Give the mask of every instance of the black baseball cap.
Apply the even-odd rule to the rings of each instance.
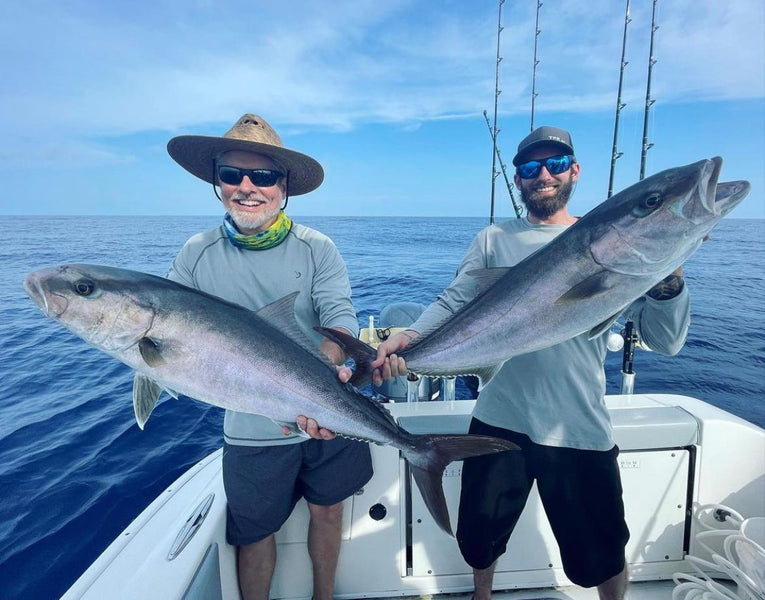
[[[523,162],[526,155],[539,146],[548,145],[558,146],[562,149],[564,154],[574,155],[574,150],[570,134],[566,131],[555,127],[547,126],[540,126],[534,130],[519,143],[517,153],[513,159],[513,165],[516,166]]]

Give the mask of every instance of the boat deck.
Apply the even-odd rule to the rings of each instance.
[[[626,552],[631,579],[627,597],[633,600],[669,600],[674,594],[673,574],[694,572],[687,555],[706,556],[696,541],[699,507],[720,503],[746,516],[765,516],[765,431],[698,400],[673,394],[606,397],[621,451],[620,460],[627,518],[631,536]],[[93,564],[70,589],[62,600],[114,598],[152,600],[239,600],[235,548],[225,542],[225,495],[221,474],[220,449],[192,467],[151,504]],[[472,595],[472,572],[461,558],[455,539],[442,532],[431,519],[399,453],[391,447],[372,446],[375,475],[362,491],[345,501],[343,540],[336,582],[336,599],[398,599],[469,600]],[[494,600],[596,600],[598,590],[573,587],[564,575],[556,544],[536,495],[532,494],[505,553],[496,564]],[[276,600],[308,600],[311,590],[311,568],[306,545],[308,510],[302,500],[277,535],[278,559],[270,596]],[[391,412],[409,431],[446,433],[466,428],[473,401],[403,403],[389,406]],[[460,463],[452,463],[442,478],[454,529],[459,495]],[[169,555],[183,538],[186,543],[171,559]]]

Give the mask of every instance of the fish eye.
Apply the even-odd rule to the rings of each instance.
[[[649,215],[663,204],[663,197],[658,193],[652,193],[640,199],[639,203],[635,205],[632,211],[633,215],[639,218]]]
[[[83,279],[78,281],[74,283],[74,292],[81,296],[86,297],[92,294],[95,288],[93,282],[88,280]]]
[[[644,208],[652,210],[656,208],[662,204],[662,198],[660,194],[652,194],[643,199],[643,204]]]

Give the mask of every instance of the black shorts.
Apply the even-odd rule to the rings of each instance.
[[[533,483],[536,479],[542,503],[559,547],[565,572],[571,581],[583,587],[599,585],[622,571],[625,565],[624,552],[629,533],[624,517],[621,482],[617,460],[618,446],[606,452],[545,446],[534,443],[525,435],[488,425],[476,419],[471,420],[470,433],[495,436],[515,442],[522,450],[470,458],[464,461],[457,538],[463,557],[470,566],[477,569],[486,569],[505,552],[507,542],[522,512]]]
[[[303,497],[312,504],[329,506],[339,503],[356,492],[371,479],[373,473],[368,443],[338,437],[328,441],[311,439],[300,443],[274,446],[247,446],[224,444],[223,461],[223,480],[228,502],[226,537],[229,544],[240,546],[257,542],[278,531],[290,515],[299,499]]]

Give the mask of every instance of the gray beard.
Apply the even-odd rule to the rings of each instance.
[[[520,190],[521,198],[527,209],[528,213],[541,220],[547,219],[565,207],[569,199],[573,189],[573,182],[569,176],[569,179],[559,187],[557,192],[553,197],[537,198],[535,192],[527,190],[521,186]]]
[[[277,204],[274,209],[266,213],[256,216],[251,215],[243,211],[239,211],[234,208],[227,210],[240,232],[244,230],[257,230],[270,220],[277,216],[280,212],[280,208]]]

